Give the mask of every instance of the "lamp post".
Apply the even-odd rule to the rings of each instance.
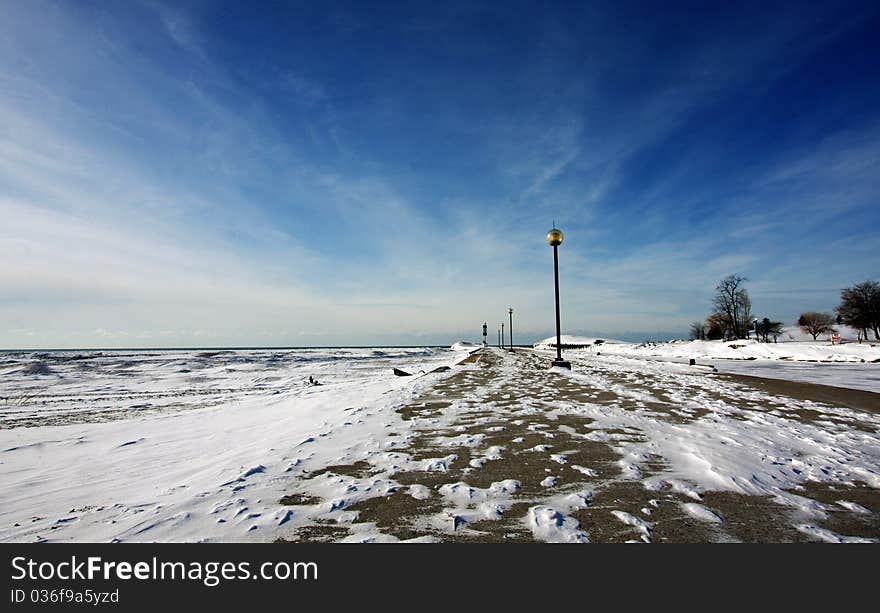
[[[501,348],[504,349],[504,322],[501,322]]]
[[[556,366],[571,369],[571,363],[562,359],[559,295],[558,260],[558,246],[563,243],[564,237],[562,231],[556,228],[554,223],[554,227],[547,233],[546,239],[549,245],[553,247],[554,267],[555,301],[556,331],[557,343],[556,341],[557,354],[556,358],[551,362],[550,367]]]
[[[758,323],[759,323],[757,318],[754,318],[753,321],[756,340],[756,342],[760,342],[758,331]]]
[[[513,351],[513,347],[512,324],[512,317],[513,309],[511,306],[508,310],[509,318],[509,338],[510,340],[509,345],[510,351]]]
[[[498,332],[498,346],[500,349],[501,345],[501,328],[499,325]]]

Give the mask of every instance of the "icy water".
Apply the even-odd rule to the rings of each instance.
[[[393,366],[416,373],[429,370],[448,361],[453,353],[447,349],[432,347],[383,348],[317,348],[261,349],[36,351],[0,353],[0,429],[108,421],[136,418],[216,406],[248,398],[273,395],[306,387],[310,376],[323,386],[337,386],[342,382],[391,377]]]

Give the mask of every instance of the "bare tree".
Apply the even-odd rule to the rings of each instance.
[[[703,322],[697,321],[691,323],[690,328],[690,338],[693,340],[705,340],[707,335],[706,325]]]
[[[835,319],[830,313],[810,312],[806,312],[801,314],[797,322],[800,328],[805,332],[810,334],[815,341],[820,334],[831,333],[835,333],[836,329],[833,327],[835,323]]]
[[[738,275],[730,275],[722,279],[716,287],[716,292],[713,302],[716,315],[723,316],[728,324],[728,328],[725,335],[729,338],[742,338],[748,336],[750,326],[751,310],[751,303],[744,284],[748,279]]]
[[[844,289],[841,294],[841,304],[835,309],[841,321],[845,324],[862,331],[864,338],[868,339],[868,329],[872,330],[876,340],[880,340],[880,285],[875,281],[866,281]]]

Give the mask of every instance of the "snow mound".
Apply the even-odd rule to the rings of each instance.
[[[620,344],[624,342],[614,339],[604,338],[588,337],[573,335],[561,335],[560,340],[564,348],[583,348],[595,346],[601,346],[605,344]],[[537,342],[534,345],[535,348],[542,348],[551,347],[555,348],[556,342],[556,337],[552,336]]]
[[[451,345],[451,350],[456,351],[469,351],[480,348],[481,345],[465,341],[457,341]]]
[[[541,505],[531,507],[528,511],[526,521],[534,536],[538,540],[554,543],[588,543],[589,539],[587,534],[580,530],[580,524],[576,519],[564,515],[552,507]]]
[[[826,362],[872,362],[880,360],[880,345],[867,343],[832,344],[824,342],[807,342],[761,343],[751,339],[730,341],[674,341],[666,343],[619,344],[603,348],[603,353],[625,356],[690,359],[777,360]]]
[[[723,523],[723,519],[716,513],[702,505],[695,503],[686,503],[681,506],[687,514],[696,519],[711,523],[715,523],[719,524]]]

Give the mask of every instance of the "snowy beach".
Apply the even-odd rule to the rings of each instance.
[[[465,344],[457,351],[433,349],[386,349],[4,353],[0,445],[0,540],[9,541],[534,541],[588,542],[657,541],[873,541],[880,537],[878,494],[880,490],[880,418],[875,407],[851,408],[803,396],[795,397],[678,363],[572,350],[573,371],[546,370],[547,350],[479,351]],[[393,367],[415,374],[410,377],[394,376]]]
[[[0,354],[0,518],[0,541],[82,541],[145,540],[149,541],[258,540],[273,538],[271,531],[289,519],[288,509],[278,503],[290,472],[307,460],[315,463],[336,458],[340,448],[385,444],[382,432],[390,410],[445,374],[418,375],[456,362],[468,353],[426,348],[193,351],[11,352]],[[391,367],[404,368],[417,376],[395,377]],[[322,444],[332,431],[333,443]],[[310,376],[320,385],[308,385]]]

